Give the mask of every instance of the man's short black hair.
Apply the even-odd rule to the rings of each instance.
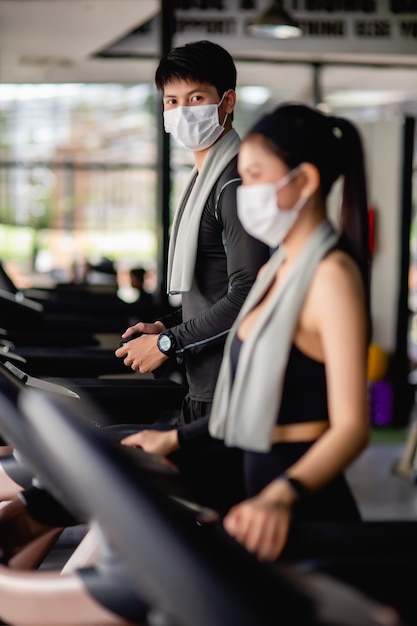
[[[174,48],[165,56],[161,60],[156,71],[155,78],[156,87],[162,91],[171,80],[178,80],[193,81],[210,84],[216,88],[220,99],[227,90],[236,88],[237,71],[232,56],[222,46],[209,41],[203,40],[184,44],[186,45]]]

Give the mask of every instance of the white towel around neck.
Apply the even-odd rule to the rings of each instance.
[[[224,355],[216,387],[209,423],[209,433],[216,438],[223,439],[226,445],[262,452],[268,451],[271,446],[273,429],[277,422],[286,368],[296,326],[302,305],[318,263],[336,243],[339,236],[327,220],[317,226],[280,285],[269,301],[247,339],[242,344],[233,385],[230,356],[230,345],[243,318],[256,306],[272,285],[279,267],[285,258],[285,246],[281,246],[266,264],[263,274],[255,282],[226,340]]]
[[[180,199],[174,216],[169,245],[168,260],[168,293],[180,293],[190,291],[194,274],[201,217],[207,199],[222,172],[239,151],[240,139],[235,129],[231,129],[211,147],[205,159],[200,172],[194,167]]]

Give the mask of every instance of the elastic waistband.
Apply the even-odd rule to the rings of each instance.
[[[328,421],[318,421],[279,425],[275,426],[272,437],[272,443],[293,442],[313,441],[319,438],[329,427]]]

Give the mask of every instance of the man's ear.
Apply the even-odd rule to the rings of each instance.
[[[300,170],[299,183],[302,187],[302,191],[301,193],[302,197],[310,197],[316,193],[320,186],[320,175],[318,170],[316,166],[309,162],[305,162],[300,165]]]
[[[234,110],[236,103],[236,91],[232,89],[230,89],[225,93],[224,100],[226,104],[226,113],[231,114]]]

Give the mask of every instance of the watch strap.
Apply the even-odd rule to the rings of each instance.
[[[284,473],[278,478],[285,481],[289,484],[296,495],[298,500],[304,499],[306,497],[310,494],[309,490],[302,482],[295,478],[288,475]]]

